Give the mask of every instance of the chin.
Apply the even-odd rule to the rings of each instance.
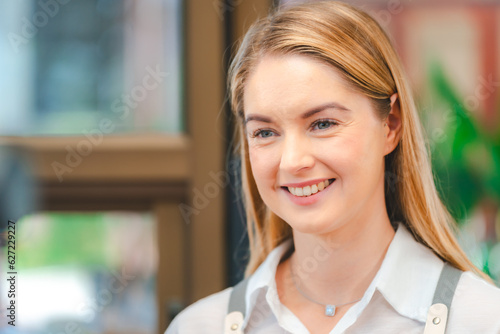
[[[287,220],[285,219],[292,228],[295,231],[306,234],[321,234],[326,233],[332,230],[333,226],[332,219],[318,220],[320,219],[305,219],[300,221],[296,221],[298,217],[294,217],[294,219]]]

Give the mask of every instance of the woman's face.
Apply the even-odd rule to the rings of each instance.
[[[389,129],[377,115],[369,99],[348,87],[334,68],[308,57],[299,55],[265,56],[258,64],[248,79],[244,92],[245,127],[252,172],[262,199],[271,210],[299,232],[320,234],[332,231],[350,221],[367,219],[385,209],[383,188],[384,180],[384,156],[394,149],[388,139]]]

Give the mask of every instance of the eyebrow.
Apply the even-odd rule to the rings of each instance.
[[[318,113],[327,109],[336,109],[340,111],[350,112],[351,110],[340,104],[335,102],[332,102],[313,108],[310,110],[301,115],[301,119],[306,119],[312,116],[317,113]],[[250,121],[259,121],[267,123],[271,123],[272,121],[270,117],[255,114],[251,114],[246,117],[244,124],[245,125]]]

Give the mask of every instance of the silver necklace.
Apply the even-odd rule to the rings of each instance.
[[[347,305],[355,303],[360,301],[362,299],[358,299],[358,300],[336,305],[332,304],[324,304],[317,301],[311,298],[304,293],[298,286],[295,280],[295,276],[293,271],[292,268],[292,263],[290,263],[290,271],[293,283],[297,291],[305,298],[312,302],[320,305],[324,307],[325,307],[325,315],[330,317],[334,316],[336,312],[336,308]]]

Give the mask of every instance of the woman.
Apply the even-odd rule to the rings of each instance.
[[[421,333],[437,329],[451,333],[500,333],[500,290],[487,282],[488,278],[471,263],[459,246],[452,231],[455,225],[436,192],[416,108],[399,60],[388,38],[378,24],[364,12],[343,3],[328,1],[288,7],[255,24],[246,35],[231,66],[229,81],[232,107],[237,116],[241,143],[243,189],[245,197],[251,254],[245,283],[210,296],[192,305],[175,318],[167,333],[220,333],[224,332],[267,333]],[[447,280],[448,271],[454,273],[455,283]]]

